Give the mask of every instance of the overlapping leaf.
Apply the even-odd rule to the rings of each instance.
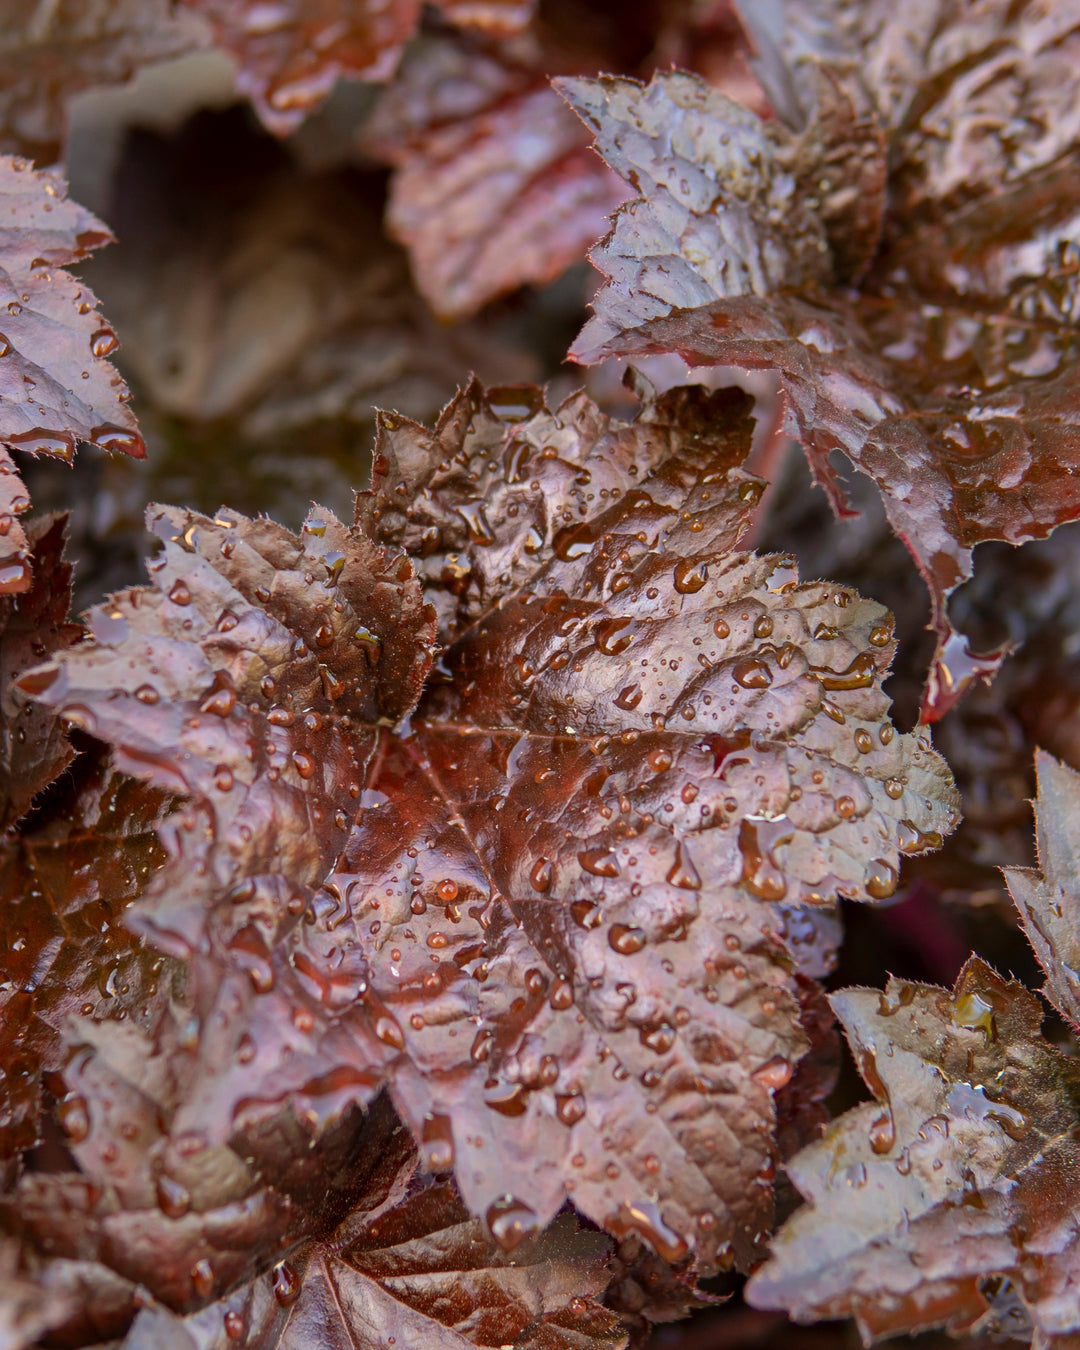
[[[0,595],[27,590],[30,585],[29,544],[18,518],[31,503],[9,451],[51,455],[70,461],[81,439],[108,450],[143,456],[144,447],[126,403],[127,390],[105,357],[118,345],[115,335],[95,309],[94,296],[63,268],[111,239],[106,226],[66,196],[65,183],[53,173],[35,171],[26,161],[0,156]]]
[[[187,6],[209,18],[219,43],[236,61],[238,87],[251,99],[264,125],[281,135],[293,130],[329,93],[339,76],[380,81],[392,75],[406,43],[419,25],[422,7],[420,0],[284,0],[271,6],[251,0],[236,5],[228,0],[182,0]],[[451,22],[497,34],[513,33],[529,22],[534,0],[436,0],[436,5]]]
[[[528,283],[544,283],[558,276],[604,233],[607,218],[627,196],[625,186],[592,152],[587,134],[540,73],[466,48],[443,38],[420,44],[408,55],[367,136],[371,144],[396,166],[387,218],[389,232],[409,249],[418,287],[438,314],[451,319],[471,314],[494,297]]]
[[[389,415],[382,420],[372,486],[350,531],[316,508],[299,540],[271,522],[156,509],[150,523],[165,545],[149,588],[125,592],[89,616],[95,642],[28,676],[43,700],[115,745],[120,766],[192,799],[166,838],[173,858],[131,920],[188,964],[188,989],[200,1022],[199,1069],[173,1126],[222,1140],[289,1107],[320,1121],[387,1086],[431,1170],[454,1168],[464,1200],[508,1250],[550,1221],[566,1199],[611,1232],[642,1235],[670,1260],[692,1252],[702,1264],[750,1259],[769,1221],[774,1099],[806,1047],[791,968],[807,913],[844,895],[882,899],[895,889],[900,854],[935,846],[956,817],[951,784],[925,736],[895,733],[879,683],[892,649],[883,609],[827,582],[800,585],[789,559],[734,552],[761,486],[738,467],[749,446],[749,400],[739,391],[672,390],[628,424],[611,421],[581,394],[549,412],[534,389],[503,392],[494,404],[474,385],[449,405],[434,432]],[[421,695],[437,626],[445,651]]]
[[[598,1303],[610,1277],[606,1262],[610,1245],[599,1233],[579,1231],[571,1215],[560,1218],[549,1233],[506,1256],[465,1209],[450,1183],[418,1173],[416,1152],[400,1139],[389,1139],[366,1182],[361,1201],[330,1232],[292,1247],[274,1268],[239,1286],[224,1298],[182,1318],[159,1306],[140,1312],[123,1344],[124,1350],[210,1350],[241,1342],[258,1350],[300,1350],[318,1344],[346,1345],[361,1350],[380,1350],[389,1343],[433,1350],[479,1346],[511,1346],[521,1350],[617,1350],[627,1341],[616,1316]]]
[[[67,101],[86,88],[123,83],[145,65],[176,57],[209,43],[210,34],[194,13],[173,7],[169,0],[63,0],[43,7],[32,0],[15,0],[5,5],[0,51],[0,149],[25,155],[44,165],[59,159],[67,128]]]
[[[74,755],[65,732],[54,713],[37,706],[11,684],[14,679],[52,653],[67,648],[81,636],[80,626],[67,620],[71,601],[71,567],[63,560],[64,518],[46,515],[31,522],[27,539],[33,550],[33,583],[30,591],[0,598],[0,768],[0,828],[10,828],[25,812],[35,798],[70,762]]]
[[[1080,1071],[1076,1061],[1041,1038],[1042,1009],[1035,997],[973,956],[950,991],[892,980],[884,992],[848,989],[831,997],[875,1102],[850,1110],[787,1166],[808,1203],[779,1231],[770,1261],[751,1280],[747,1296],[759,1307],[784,1308],[801,1320],[854,1315],[866,1340],[945,1325],[955,1334],[979,1326],[1033,1339],[1039,1350],[1073,1347],[1080,1335],[1080,1201],[1076,1182],[1080,1153]]]
[[[1064,1015],[1080,1030],[1080,825],[1080,774],[1041,752],[1036,755],[1038,794],[1035,806],[1039,869],[1006,868],[1005,877],[1036,955],[1047,976],[1046,994]]]
[[[84,754],[54,790],[46,820],[4,841],[0,854],[3,907],[0,977],[0,1040],[5,1074],[0,1079],[0,1158],[5,1164],[41,1141],[42,1074],[59,1070],[65,1061],[69,1026],[129,1019],[150,1031],[155,1013],[153,993],[162,982],[160,954],[143,948],[123,924],[124,908],[143,891],[149,876],[163,861],[155,830],[168,810],[169,798],[104,767],[94,756]]]
[[[690,362],[776,367],[816,476],[839,508],[845,497],[829,453],[838,449],[878,484],[893,528],[908,545],[930,588],[939,643],[926,709],[939,716],[975,676],[995,666],[974,658],[948,624],[947,597],[971,572],[972,548],[988,538],[1020,543],[1080,514],[1075,481],[1078,414],[1071,372],[1075,356],[1076,121],[1072,83],[1080,24],[1076,5],[938,5],[909,8],[816,6],[790,23],[786,5],[763,7],[751,24],[767,57],[761,69],[767,88],[789,123],[762,121],[687,75],[660,75],[646,89],[627,80],[569,81],[563,87],[614,168],[640,187],[642,198],[623,208],[594,258],[611,281],[573,352],[580,360],[674,350]]]

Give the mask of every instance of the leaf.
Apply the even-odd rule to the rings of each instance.
[[[1063,106],[1080,42],[1080,14],[1073,4],[1015,14],[1007,5],[926,5],[913,20],[874,3],[832,25],[824,67],[799,24],[773,46],[767,85],[794,126],[759,119],[686,74],[659,74],[647,88],[627,80],[564,81],[562,90],[597,133],[600,153],[643,194],[620,211],[594,258],[611,280],[572,353],[581,361],[673,350],[689,363],[776,367],[815,475],[839,511],[846,498],[830,454],[839,449],[879,487],[893,529],[906,542],[930,589],[939,644],[926,695],[926,716],[940,716],[975,678],[993,673],[1004,653],[977,658],[948,621],[948,597],[971,573],[974,545],[992,539],[1018,544],[1077,517],[1074,362],[1075,109]],[[780,32],[784,6],[772,6],[752,25],[756,33]],[[810,51],[781,92],[785,41],[789,59]]]
[[[31,703],[24,693],[12,687],[12,680],[53,652],[70,647],[82,634],[79,625],[66,621],[71,603],[71,568],[63,559],[65,519],[61,516],[44,516],[31,521],[27,541],[33,549],[33,582],[30,591],[0,598],[0,728],[0,767],[3,771],[0,828],[9,828],[24,814],[36,796],[71,762],[74,754],[64,730],[52,712]]]
[[[409,1151],[383,1194],[377,1188],[326,1237],[294,1247],[272,1271],[261,1274],[223,1299],[181,1319],[159,1307],[140,1312],[123,1344],[123,1350],[222,1350],[239,1340],[256,1350],[282,1350],[319,1345],[348,1346],[352,1350],[381,1350],[387,1343],[452,1350],[469,1346],[512,1346],[517,1350],[616,1350],[627,1344],[616,1317],[598,1302],[610,1278],[605,1262],[610,1244],[598,1233],[581,1231],[571,1215],[561,1216],[546,1235],[519,1248],[511,1259],[493,1243],[480,1222],[470,1217],[449,1182],[418,1174],[416,1153]]]
[[[1077,824],[1079,773],[1041,751],[1035,755],[1039,794],[1034,804],[1038,850],[1039,869],[1007,868],[1003,872],[1033,949],[1048,978],[1044,993],[1075,1028],[1080,1029],[1080,842]]]
[[[279,136],[294,130],[329,93],[340,76],[382,81],[391,75],[405,43],[412,34],[420,18],[420,0],[286,0],[268,9],[257,0],[244,0],[239,5],[226,0],[182,0],[185,5],[210,21],[217,43],[235,60],[237,87],[251,100],[262,122]]]
[[[0,372],[0,595],[30,588],[29,543],[17,517],[29,507],[29,498],[9,453],[12,448],[71,461],[77,440],[87,440],[105,449],[142,457],[146,451],[126,404],[127,390],[105,357],[117,346],[116,336],[93,307],[95,297],[63,269],[112,239],[106,227],[82,207],[66,199],[66,184],[55,174],[35,170],[26,161],[0,156]]]
[[[268,521],[154,509],[150,524],[164,544],[148,587],[122,593],[89,615],[93,640],[28,676],[42,700],[114,745],[119,766],[191,799],[163,835],[172,858],[128,921],[186,963],[188,992],[199,1020],[198,1068],[173,1126],[222,1141],[287,1109],[321,1122],[387,1088],[433,1172],[453,1168],[465,1202],[508,1251],[551,1220],[567,1199],[601,1227],[645,1238],[669,1262],[693,1255],[702,1266],[750,1260],[769,1221],[775,1094],[807,1047],[784,935],[817,905],[829,914],[839,894],[879,900],[895,889],[900,854],[935,847],[955,820],[953,789],[925,734],[895,734],[879,684],[891,654],[891,628],[882,608],[830,583],[799,584],[790,558],[734,552],[762,486],[738,467],[750,444],[749,398],[740,391],[676,390],[645,406],[633,424],[610,420],[580,393],[549,412],[536,388],[485,392],[474,383],[448,406],[433,433],[395,415],[382,418],[372,481],[351,531],[316,507],[300,539]],[[429,677],[433,641],[445,646]]]
[[[951,991],[891,979],[885,992],[852,988],[831,996],[863,1076],[877,1100],[850,1110],[788,1164],[789,1173],[808,1202],[778,1233],[770,1260],[751,1279],[747,1295],[757,1308],[783,1308],[801,1320],[854,1315],[865,1341],[945,1325],[953,1334],[984,1327],[1017,1336],[1034,1326],[1036,1347],[1071,1347],[1080,1333],[1077,1196],[1079,1065],[1040,1036],[1041,1006],[1034,996],[972,956]]]
[[[8,836],[0,847],[0,891],[3,895],[0,976],[0,1044],[6,1071],[0,1082],[0,1160],[7,1162],[41,1141],[42,1073],[60,1069],[65,1059],[65,1030],[73,1020],[91,1023],[131,1018],[143,1026],[153,1014],[151,990],[157,983],[158,953],[144,949],[122,923],[125,908],[142,890],[147,878],[163,861],[155,831],[170,803],[169,799],[104,767],[97,756],[82,755],[49,794],[50,810],[43,821],[24,826],[19,837]]]
[[[386,80],[393,74],[404,47],[419,25],[422,5],[418,0],[283,0],[269,10],[257,0],[235,4],[227,0],[181,0],[183,4],[210,20],[218,43],[236,62],[238,88],[251,100],[264,126],[282,137],[292,131],[326,98],[340,77],[373,81]],[[529,22],[535,0],[434,0],[449,22],[498,35],[515,33]]]
[[[433,39],[412,48],[365,136],[373,149],[396,166],[386,220],[390,234],[409,250],[417,285],[436,313],[445,319],[458,319],[474,313],[490,300],[525,284],[543,284],[556,278],[604,232],[607,217],[627,195],[622,183],[593,155],[587,135],[539,71],[510,64],[445,39]]]
[[[208,43],[209,35],[193,14],[175,10],[168,0],[65,0],[45,6],[19,0],[5,7],[5,21],[0,43],[0,147],[48,165],[60,158],[66,133],[68,101],[80,91],[102,85],[122,84],[145,65],[183,55]]]

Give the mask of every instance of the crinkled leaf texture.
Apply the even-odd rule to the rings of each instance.
[[[144,446],[126,402],[127,389],[105,357],[118,346],[115,335],[95,309],[94,296],[63,268],[111,239],[108,229],[90,213],[67,199],[65,182],[52,172],[38,171],[25,161],[7,156],[0,157],[0,595],[27,590],[31,583],[28,538],[17,517],[29,508],[29,497],[9,452],[13,449],[71,460],[78,440],[90,441],[107,450],[143,456]]]
[[[1048,979],[1044,992],[1064,1016],[1080,1031],[1080,773],[1040,751],[1036,756],[1038,795],[1034,803],[1039,869],[1004,868],[1006,880],[1033,949]]]
[[[1078,417],[1075,383],[1078,230],[1076,78],[1080,5],[962,5],[942,2],[922,7],[746,5],[763,58],[758,70],[784,120],[764,121],[688,74],[661,73],[647,86],[611,77],[560,82],[561,90],[595,132],[599,151],[642,195],[620,210],[593,259],[610,280],[572,353],[581,362],[675,350],[689,363],[776,367],[783,377],[793,420],[818,481],[841,510],[846,496],[829,454],[839,449],[878,485],[892,526],[910,549],[931,591],[939,646],[927,691],[926,715],[940,716],[976,676],[992,671],[1001,658],[976,659],[948,621],[948,595],[971,574],[973,547],[990,538],[1020,544],[1080,515]]]
[[[892,979],[884,992],[852,988],[831,996],[864,1078],[877,1100],[848,1112],[788,1164],[789,1173],[808,1202],[775,1237],[771,1257],[748,1285],[748,1298],[758,1307],[784,1309],[800,1321],[854,1315],[865,1340],[943,1326],[956,1333],[981,1328],[1019,1337],[1032,1335],[1039,1350],[1072,1350],[1080,1340],[1080,1064],[1041,1037],[1042,1006],[1034,995],[972,956],[951,991]]]
[[[587,133],[538,71],[510,63],[443,36],[415,44],[365,133],[365,143],[396,166],[387,216],[389,232],[409,250],[417,285],[436,313],[449,320],[468,316],[495,297],[527,283],[540,285],[557,277],[606,231],[607,218],[628,195],[625,186],[592,151]]]
[[[315,507],[299,538],[269,521],[151,508],[149,525],[162,542],[149,587],[121,592],[88,617],[93,640],[23,678],[43,701],[111,744],[122,769],[188,799],[162,831],[170,856],[128,921],[183,963],[198,1028],[194,1069],[171,1129],[215,1143],[293,1111],[317,1124],[387,1088],[431,1171],[453,1170],[465,1202],[508,1251],[548,1224],[567,1200],[609,1232],[645,1238],[665,1259],[712,1266],[752,1260],[770,1224],[776,1094],[807,1049],[796,968],[826,969],[836,898],[883,899],[894,891],[901,855],[935,847],[957,818],[953,785],[924,732],[896,734],[879,684],[893,651],[890,616],[841,585],[799,582],[791,559],[735,551],[762,486],[739,467],[750,445],[750,399],[740,390],[673,389],[626,424],[606,417],[581,393],[549,412],[535,387],[486,393],[474,383],[449,405],[433,432],[394,415],[381,418],[371,492],[360,496],[353,528]]]
[[[123,1343],[123,1350],[223,1350],[239,1341],[255,1350],[309,1350],[317,1346],[347,1347],[351,1350],[382,1350],[388,1343],[428,1350],[462,1350],[475,1346],[513,1346],[515,1350],[621,1350],[627,1339],[617,1316],[597,1302],[611,1277],[607,1264],[610,1242],[596,1232],[580,1231],[572,1215],[561,1216],[547,1233],[518,1247],[511,1258],[493,1242],[480,1221],[471,1217],[448,1180],[422,1174],[414,1147],[402,1137],[381,1141],[383,1150],[365,1183],[361,1200],[330,1233],[296,1244],[269,1273],[261,1272],[220,1299],[182,1318],[160,1305],[140,1311]]]

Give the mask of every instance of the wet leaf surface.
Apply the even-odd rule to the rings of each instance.
[[[149,522],[165,548],[151,564],[153,586],[121,593],[89,615],[94,641],[28,677],[43,702],[115,746],[118,766],[190,801],[162,833],[171,857],[128,922],[187,964],[187,990],[201,1025],[196,1068],[173,1126],[222,1141],[290,1107],[321,1121],[388,1086],[431,1171],[454,1170],[465,1201],[507,1250],[548,1224],[567,1198],[603,1228],[645,1238],[666,1260],[748,1261],[769,1224],[775,1098],[806,1048],[794,982],[803,916],[843,895],[881,900],[895,889],[901,855],[935,847],[956,818],[951,785],[926,736],[895,733],[879,683],[892,651],[886,612],[829,583],[800,584],[790,559],[734,552],[761,486],[738,467],[750,444],[749,400],[739,391],[672,390],[625,424],[607,418],[581,394],[549,412],[533,387],[488,392],[473,384],[447,408],[433,433],[394,415],[382,418],[372,484],[351,530],[316,508],[299,539],[271,522],[154,508]],[[444,648],[422,691],[436,641]]]
[[[95,756],[86,754],[50,792],[47,812],[25,824],[19,837],[5,839],[0,857],[4,898],[2,975],[0,981],[5,1072],[0,1084],[0,1156],[6,1164],[40,1141],[41,1074],[62,1067],[68,1021],[127,1019],[138,1006],[137,1022],[153,1014],[148,999],[162,963],[156,953],[146,951],[122,923],[124,909],[139,893],[164,858],[155,832],[167,809],[169,799],[106,768]]]
[[[1080,878],[1077,874],[1080,846],[1076,817],[1078,813],[1077,793],[1080,788],[1080,774],[1041,751],[1037,757],[1038,795],[1034,805],[1037,832],[1038,870],[1011,868],[1005,870],[1006,880],[1034,951],[1047,976],[1046,995],[1075,1027],[1080,1029]]]
[[[1080,1329],[1076,1176],[1080,1131],[1080,1075],[1076,1060],[1041,1037],[1042,1007],[1034,996],[972,956],[952,991],[891,979],[884,992],[852,988],[831,996],[864,1079],[876,1098],[835,1120],[823,1137],[789,1162],[788,1172],[809,1203],[779,1230],[769,1262],[753,1276],[747,1295],[760,1308],[782,1308],[803,1320],[854,1315],[865,1340],[944,1325],[953,1333],[982,1328],[1033,1340],[1039,1347],[1072,1346]]]
[[[64,268],[112,239],[106,227],[85,209],[66,199],[66,185],[58,175],[35,170],[26,160],[0,156],[0,506],[0,595],[30,588],[29,543],[18,518],[31,504],[10,452],[14,450],[71,461],[78,441],[91,441],[101,448],[141,457],[145,448],[126,403],[127,389],[106,358],[118,344],[115,334],[95,308],[95,297]]]
[[[27,539],[33,551],[33,581],[30,591],[0,598],[0,781],[4,795],[0,813],[0,825],[9,829],[25,813],[37,795],[69,764],[74,755],[64,729],[54,714],[34,704],[23,692],[13,688],[13,679],[54,652],[68,648],[83,634],[79,625],[68,621],[71,598],[71,568],[64,558],[65,519],[61,516],[42,516],[30,522]]]
[[[399,1126],[397,1137],[384,1142],[375,1174],[366,1176],[363,1198],[334,1229],[285,1250],[282,1261],[197,1312],[181,1318],[161,1306],[142,1310],[123,1343],[124,1350],[225,1348],[238,1342],[263,1350],[321,1344],[373,1350],[392,1344],[422,1347],[513,1346],[518,1350],[618,1350],[627,1342],[618,1317],[598,1302],[609,1280],[609,1241],[595,1232],[582,1231],[570,1214],[559,1218],[547,1234],[518,1248],[511,1259],[493,1242],[481,1223],[469,1215],[449,1181],[423,1174],[415,1151]]]
[[[774,367],[781,373],[814,474],[840,510],[846,499],[829,454],[838,449],[879,486],[892,527],[909,547],[930,589],[939,645],[925,700],[928,715],[940,716],[980,674],[993,673],[1001,657],[976,658],[948,621],[948,597],[971,573],[971,549],[981,541],[1038,539],[1080,512],[1074,485],[1076,411],[1070,371],[1074,353],[1075,116],[1058,104],[1079,28],[1074,5],[1013,12],[998,4],[978,8],[933,5],[911,18],[869,4],[833,27],[797,23],[773,46],[766,86],[792,123],[762,120],[685,74],[660,75],[646,88],[627,80],[567,81],[564,92],[596,132],[600,151],[644,195],[621,210],[594,258],[611,280],[572,353],[582,361],[674,350],[690,363]],[[783,63],[812,48],[826,30],[825,66],[807,60],[792,73]]]

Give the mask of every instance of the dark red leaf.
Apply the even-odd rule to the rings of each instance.
[[[29,544],[18,518],[29,506],[29,497],[8,451],[52,455],[71,462],[80,439],[140,457],[146,452],[126,401],[127,390],[106,357],[118,345],[115,334],[94,307],[95,297],[63,268],[112,239],[106,227],[82,207],[66,199],[66,184],[54,173],[36,171],[27,161],[0,156],[0,363],[0,595],[27,590],[30,585]]]
[[[417,45],[406,58],[397,80],[384,98],[364,140],[396,166],[387,216],[388,231],[409,250],[418,287],[438,315],[450,319],[467,316],[495,297],[527,283],[540,285],[558,276],[604,233],[607,218],[628,195],[622,183],[592,152],[588,135],[538,70],[509,63],[441,37]]]
[[[581,394],[549,412],[533,387],[485,393],[474,384],[449,406],[433,433],[396,416],[382,418],[373,482],[351,531],[317,508],[299,540],[271,522],[155,509],[150,524],[166,547],[152,565],[153,587],[124,592],[89,616],[94,640],[30,676],[44,701],[114,744],[121,767],[191,798],[164,835],[172,858],[130,921],[185,962],[198,1026],[197,1065],[171,1128],[220,1141],[267,1125],[285,1106],[318,1123],[388,1087],[430,1170],[454,1169],[465,1201],[508,1250],[550,1221],[567,1198],[603,1227],[645,1238],[669,1261],[692,1253],[703,1266],[750,1260],[770,1219],[774,1101],[806,1047],[791,968],[804,915],[845,895],[880,900],[895,888],[901,853],[933,848],[955,820],[952,786],[925,736],[894,733],[879,682],[892,653],[885,611],[830,583],[799,584],[791,559],[734,552],[761,487],[738,467],[750,444],[749,399],[739,391],[672,390],[627,425],[607,418]],[[437,627],[446,651],[421,695]]]
[[[0,828],[9,828],[24,814],[36,796],[69,764],[74,755],[64,729],[52,712],[32,703],[24,692],[12,686],[12,680],[53,653],[70,647],[83,633],[79,625],[67,621],[71,602],[71,567],[63,560],[65,519],[61,516],[44,516],[29,523],[28,542],[33,551],[33,582],[30,591],[0,598],[0,760],[3,799],[0,808]]]
[[[581,361],[673,350],[690,363],[774,367],[781,373],[814,474],[839,509],[846,499],[829,454],[838,449],[878,484],[892,527],[908,546],[930,588],[939,645],[925,700],[928,715],[940,716],[975,678],[993,673],[1004,653],[976,658],[948,622],[948,596],[970,575],[973,546],[991,538],[1020,544],[1080,515],[1073,380],[1076,117],[1059,103],[1080,37],[1080,12],[1071,4],[1013,14],[1005,7],[930,6],[913,19],[873,4],[832,25],[813,22],[825,5],[773,34],[765,13],[750,21],[765,56],[758,72],[786,121],[763,121],[686,74],[658,75],[646,89],[627,80],[566,81],[564,91],[597,134],[600,151],[644,195],[620,211],[595,260],[612,279],[573,352]],[[819,39],[831,68],[813,59]]]

